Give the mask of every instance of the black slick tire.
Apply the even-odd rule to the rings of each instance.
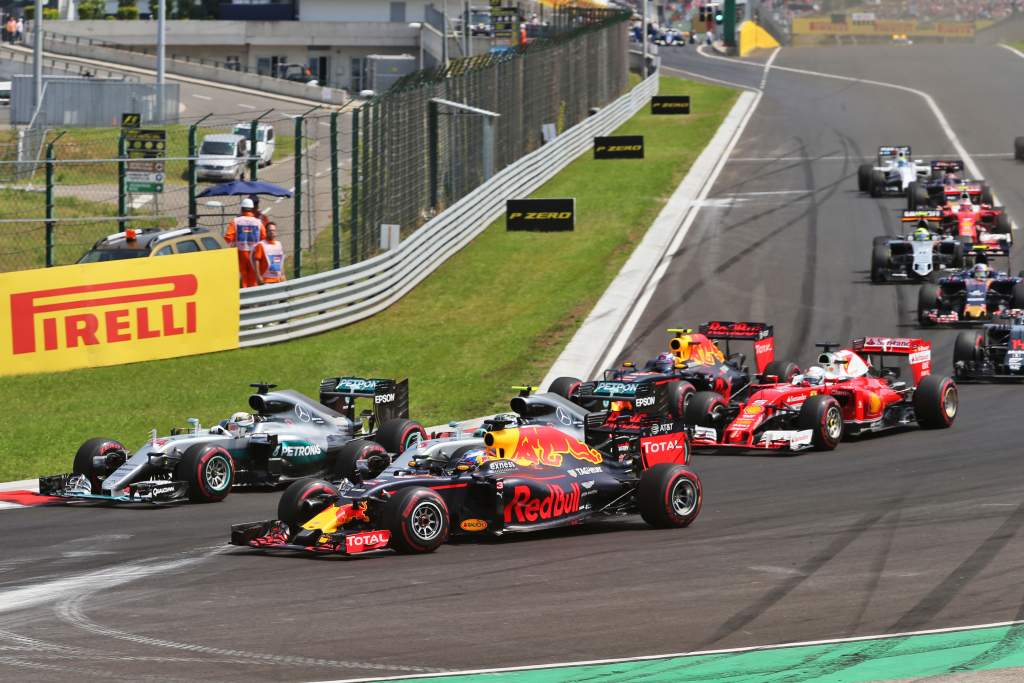
[[[838,403],[833,397],[825,395],[814,395],[805,400],[797,417],[797,425],[800,430],[812,430],[812,445],[817,450],[833,450],[841,441],[843,433],[843,423],[841,409]]]
[[[727,406],[721,396],[715,392],[707,391],[701,391],[693,394],[684,412],[684,422],[690,425],[705,427],[719,428]]]
[[[980,203],[990,206],[994,204],[994,198],[990,185],[984,184],[981,191],[980,196]]]
[[[580,379],[573,377],[558,377],[552,382],[548,388],[548,392],[556,394],[571,401],[575,402],[579,388],[582,383]]]
[[[767,364],[761,376],[761,382],[767,383],[769,377],[777,377],[776,383],[789,383],[796,375],[800,374],[800,369],[794,362],[774,360]]]
[[[929,204],[929,196],[927,190],[918,182],[914,181],[909,184],[907,188],[907,210],[916,210],[921,207],[927,207]]]
[[[335,481],[346,480],[357,482],[362,479],[358,465],[361,461],[366,463],[371,478],[383,471],[391,462],[391,458],[384,446],[376,442],[362,439],[355,439],[343,445],[339,450],[332,468],[332,477]]]
[[[640,513],[646,523],[657,528],[680,528],[689,526],[699,515],[702,504],[702,489],[700,479],[694,471],[687,467],[679,465],[662,463],[645,470],[641,474],[637,490],[637,502]]]
[[[996,216],[992,231],[993,233],[1000,234],[1010,234],[1012,229],[1011,223],[1008,214],[1003,213]]]
[[[870,274],[872,282],[878,283],[886,281],[886,275],[889,270],[889,265],[891,250],[888,244],[876,244],[873,249],[872,256]]]
[[[385,502],[381,519],[384,527],[390,532],[389,546],[400,553],[407,554],[429,553],[437,549],[446,539],[449,533],[450,517],[447,507],[442,497],[433,490],[422,487],[412,487],[399,490]]]
[[[954,343],[954,364],[961,362],[970,363],[978,360],[979,350],[983,340],[983,335],[975,331],[961,331],[957,336]]]
[[[1024,281],[1014,284],[1011,293],[1011,308],[1020,309],[1024,309]]]
[[[234,462],[228,451],[219,446],[208,444],[195,444],[187,449],[175,469],[175,475],[178,480],[185,480],[188,484],[188,496],[190,501],[196,503],[219,502],[229,494],[234,481]]]
[[[680,381],[667,384],[668,403],[670,415],[676,419],[681,419],[684,417],[686,408],[696,391],[693,385],[690,382]]]
[[[287,524],[291,533],[295,532],[306,522],[324,509],[323,505],[314,506],[305,502],[309,499],[326,495],[331,496],[336,500],[339,494],[338,490],[332,483],[313,477],[306,477],[292,482],[283,493],[278,503],[277,518]]]
[[[1014,141],[1014,158],[1018,160],[1024,160],[1024,137],[1016,137]]]
[[[99,493],[102,480],[111,472],[96,469],[93,465],[94,457],[109,454],[117,450],[127,455],[127,450],[124,445],[113,439],[100,437],[87,440],[78,449],[73,460],[72,473],[78,475],[84,475],[88,477],[92,488],[92,493]]]
[[[885,176],[884,172],[877,170],[873,170],[871,175],[869,189],[871,197],[880,197],[884,194],[885,188]]]
[[[382,424],[373,437],[373,441],[380,445],[389,453],[400,454],[410,447],[427,438],[426,431],[422,425],[415,421],[403,418],[388,419]]]
[[[921,326],[931,326],[933,323],[926,317],[926,313],[930,310],[939,308],[939,297],[941,293],[941,289],[939,285],[931,283],[925,283],[920,286],[918,300],[918,321]]]
[[[921,427],[931,429],[950,427],[954,422],[958,409],[958,392],[956,384],[948,377],[936,375],[927,375],[920,381],[913,395],[913,404],[917,422]]]
[[[868,192],[870,188],[871,175],[873,168],[872,164],[860,164],[858,168],[857,176],[858,180],[858,188],[860,192]]]

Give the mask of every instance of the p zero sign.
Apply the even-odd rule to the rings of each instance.
[[[506,225],[508,231],[570,231],[574,230],[575,198],[546,198],[542,199],[530,199],[506,200]]]
[[[0,274],[0,376],[103,366],[197,354],[238,347],[239,301],[235,252],[227,249],[157,258],[144,258]]]
[[[611,136],[609,137],[594,137],[594,159],[644,158],[644,145],[643,136]]]
[[[669,96],[653,96],[651,102],[651,113],[657,115],[690,114],[690,95],[671,95]]]

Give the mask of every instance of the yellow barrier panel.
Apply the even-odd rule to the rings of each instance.
[[[745,56],[755,49],[762,48],[775,48],[781,46],[772,36],[755,22],[747,20],[742,23],[739,30],[739,52],[741,57]]]
[[[975,24],[971,22],[924,22],[913,20],[878,20],[862,22],[853,22],[848,18],[843,22],[835,23],[828,17],[802,17],[793,19],[792,32],[794,36],[805,35],[817,35],[888,36],[905,34],[914,37],[972,38],[975,34]]]
[[[235,248],[198,253],[77,265],[0,274],[0,376],[113,365],[238,348],[239,311],[238,268]]]

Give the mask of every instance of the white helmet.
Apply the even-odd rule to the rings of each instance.
[[[248,209],[254,209],[254,201],[250,198],[247,197],[241,200],[241,207],[243,210]]]
[[[252,427],[255,422],[254,417],[249,413],[240,410],[232,415],[229,421],[229,428],[242,429],[247,429]]]

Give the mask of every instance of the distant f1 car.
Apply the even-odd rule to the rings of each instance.
[[[287,550],[347,554],[390,548],[401,553],[431,553],[451,535],[466,536],[528,532],[579,524],[597,517],[637,513],[655,527],[686,527],[698,517],[702,502],[702,488],[697,474],[690,469],[686,431],[677,422],[651,422],[641,430],[609,431],[604,416],[588,416],[583,408],[553,393],[514,397],[510,403],[514,413],[486,421],[483,435],[450,434],[417,443],[373,478],[337,486],[324,480],[306,479],[294,483],[283,493],[278,508],[278,519],[234,525],[231,530],[231,544],[264,550]]]
[[[821,450],[833,450],[843,437],[907,426],[915,422],[925,428],[943,428],[952,425],[958,409],[957,387],[951,379],[931,374],[930,343],[920,339],[865,337],[854,341],[851,349],[831,352],[832,344],[821,344],[825,351],[819,355],[818,363],[787,383],[766,384],[756,388],[745,402],[730,406],[714,393],[700,392],[691,400],[685,421],[694,425],[694,448],[798,451],[813,448]],[[891,362],[893,358],[908,359],[913,377],[913,385],[900,379],[900,366]]]
[[[1003,207],[975,203],[967,191],[962,191],[959,195],[938,208],[904,212],[904,220],[911,220],[910,216],[936,223],[941,232],[960,238],[964,243],[977,243],[997,241],[1012,241],[1010,218]]]
[[[963,331],[958,334],[954,346],[954,377],[959,381],[995,381],[1024,380],[1024,317],[1018,317],[1005,323],[985,324],[981,331]]]
[[[965,192],[973,204],[994,205],[994,197],[988,184],[981,180],[971,180],[962,176],[963,165],[961,161],[956,161],[931,161],[932,174],[930,178],[911,183],[907,190],[907,210],[913,210],[934,207],[940,207],[950,202],[957,202]]]
[[[552,382],[549,390],[588,407],[595,407],[608,400],[607,395],[635,391],[636,386],[645,383],[665,386],[668,396],[667,412],[652,411],[653,406],[638,406],[649,415],[668,415],[675,418],[683,417],[687,403],[696,391],[715,391],[727,402],[741,398],[756,381],[758,375],[772,375],[787,380],[800,371],[795,365],[774,360],[774,331],[772,326],[762,322],[711,321],[699,326],[699,331],[674,328],[667,330],[673,335],[668,344],[668,351],[649,361],[641,369],[628,361],[618,368],[605,371],[603,380],[592,385],[586,398],[580,398],[581,380],[571,377],[561,377]],[[738,342],[752,342],[757,375],[751,373],[743,353],[733,352],[732,345]],[[719,345],[724,342],[724,353]]]
[[[911,233],[897,237],[879,236],[874,238],[870,274],[872,282],[907,282],[931,279],[936,272],[963,267],[964,263],[964,244],[959,238],[934,231],[932,227],[940,219],[940,211],[903,211],[903,223],[915,222],[917,228]]]
[[[858,167],[858,186],[861,192],[869,192],[872,197],[878,197],[889,194],[905,194],[909,185],[914,182],[927,179],[931,174],[931,166],[919,160],[911,160],[911,148],[907,146],[879,146],[877,165],[863,164]]]
[[[973,245],[972,256],[975,262],[971,268],[939,279],[937,283],[925,283],[920,287],[918,301],[918,321],[923,326],[939,325],[974,324],[998,318],[1015,317],[1024,314],[1024,277],[1014,277],[1005,272],[993,270],[987,263],[992,257],[999,256],[1009,257],[1009,246],[1005,243]]]
[[[354,475],[357,461],[366,458],[370,449],[377,458],[387,459],[387,453],[398,453],[426,435],[422,425],[408,419],[408,381],[343,377],[324,379],[320,387],[320,403],[293,390],[271,391],[273,384],[255,384],[256,391],[247,401],[254,414],[241,412],[207,430],[200,427],[198,420],[190,419],[191,427],[160,438],[154,429],[149,440],[134,453],[114,439],[96,438],[86,441],[76,452],[71,473],[39,478],[40,494],[92,502],[133,503],[214,502],[225,499],[234,485],[262,485],[286,483],[302,477],[329,474],[342,478]],[[357,398],[372,401],[372,408],[355,415]],[[373,449],[367,448],[365,438],[374,439]]]

